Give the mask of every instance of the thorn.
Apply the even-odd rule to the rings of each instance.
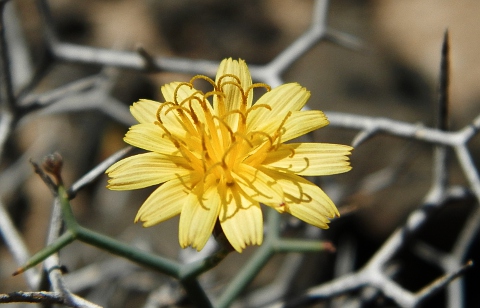
[[[145,68],[148,72],[152,72],[156,70],[156,67],[154,57],[148,52],[146,50],[143,46],[139,45],[136,48],[137,53],[143,58],[145,64]]]
[[[16,276],[23,273],[23,271],[24,273],[26,269],[25,267],[21,267],[19,268],[12,273],[12,276]]]
[[[337,252],[336,251],[336,249],[335,244],[334,246],[332,242],[323,242],[323,249],[328,252],[333,253]]]
[[[444,131],[448,130],[449,114],[449,98],[450,76],[450,49],[449,34],[448,29],[444,32],[444,37],[442,45],[441,58],[439,88],[437,122],[436,124],[439,129]]]

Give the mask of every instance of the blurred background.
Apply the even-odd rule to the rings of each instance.
[[[334,0],[329,3],[328,27],[356,37],[363,42],[365,49],[353,50],[325,41],[317,43],[282,75],[284,82],[298,82],[312,92],[309,108],[333,111],[388,118],[431,126],[434,122],[442,39],[445,29],[449,29],[451,46],[451,126],[453,130],[465,127],[480,111],[480,18],[480,2],[473,0],[447,1],[423,0]],[[224,57],[243,58],[250,64],[267,64],[306,31],[311,23],[314,0],[217,0],[195,1],[188,0],[140,1],[126,0],[48,1],[55,26],[61,41],[97,47],[131,50],[141,46],[152,55],[221,61]],[[419,207],[431,184],[432,145],[380,135],[355,149],[352,159],[353,170],[347,174],[321,179],[320,186],[333,197],[342,214],[321,237],[337,246],[346,245],[352,249],[350,258],[351,270],[360,268],[414,209]],[[14,172],[0,178],[3,186],[13,177],[19,177],[24,183],[12,190],[3,189],[3,199],[32,253],[44,247],[51,211],[52,197],[47,188],[29,167],[29,158],[39,162],[45,154],[57,151],[64,157],[64,182],[71,184],[101,161],[125,146],[122,139],[129,126],[89,106],[102,99],[86,95],[65,112],[60,108],[46,108],[23,119],[9,141],[1,167]],[[73,274],[70,280],[72,291],[104,307],[141,307],[153,292],[173,280],[76,241],[61,251],[61,261]],[[152,189],[129,192],[107,191],[105,175],[80,192],[72,202],[77,219],[82,225],[144,249],[173,258],[179,258],[178,217],[146,230],[133,222],[136,212]],[[27,76],[38,69],[44,76],[31,91],[41,93],[98,73],[105,68],[49,60],[39,11],[33,1],[11,1],[10,25],[17,25],[22,35],[12,40],[24,40],[28,47],[24,68]],[[161,100],[160,86],[171,81],[187,81],[193,76],[172,72],[147,73],[130,70],[113,70],[110,96],[127,106],[141,98]],[[419,236],[445,252],[455,244],[457,234],[475,204],[472,198],[442,207],[425,226]],[[332,279],[334,274],[335,254],[307,254],[299,273],[292,279],[289,293],[298,295],[308,287]],[[408,290],[416,291],[443,274],[441,270],[405,250],[397,259],[401,269],[395,279]],[[254,246],[241,255],[231,255],[204,279],[211,293],[218,293],[254,250]],[[9,277],[17,266],[3,244],[0,248],[0,293],[27,289],[23,276]],[[315,141],[350,144],[357,132],[326,127],[310,135]],[[285,266],[285,256],[278,255],[271,260],[249,288],[249,292],[268,284],[279,264]],[[478,269],[468,271],[465,289],[468,308],[480,305],[474,286],[478,284]],[[450,181],[461,186],[467,182],[452,159]],[[368,307],[391,307],[395,304],[380,295],[363,306]],[[441,292],[426,303],[425,307],[445,307],[445,292]],[[304,232],[306,227],[285,216],[292,236]],[[479,253],[477,239],[465,260],[477,258]],[[469,145],[478,161],[479,136]],[[385,172],[389,174],[381,186],[370,184]],[[28,79],[18,77],[18,89],[25,85]]]

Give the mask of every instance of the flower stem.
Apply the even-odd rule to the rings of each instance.
[[[179,277],[180,266],[177,262],[155,255],[149,253],[128,245],[105,235],[96,232],[79,226],[77,231],[79,240],[105,250],[111,253],[125,258],[141,265],[152,268],[158,271],[177,278]]]

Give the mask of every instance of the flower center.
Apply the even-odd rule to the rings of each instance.
[[[174,102],[164,102],[157,111],[157,125],[161,127],[180,153],[188,162],[190,167],[203,175],[204,180],[210,176],[214,176],[218,182],[222,182],[228,186],[234,185],[235,180],[233,174],[241,162],[255,167],[262,163],[268,152],[278,148],[281,142],[281,137],[284,132],[284,125],[291,113],[287,114],[276,130],[272,135],[262,131],[247,129],[247,118],[252,111],[258,108],[264,108],[271,110],[271,106],[262,104],[251,105],[254,88],[262,87],[271,90],[268,85],[261,83],[254,84],[245,89],[242,85],[239,77],[231,74],[227,74],[220,77],[217,82],[205,76],[199,75],[192,78],[189,83],[179,83],[174,92]],[[203,79],[212,85],[213,90],[209,92],[193,91],[193,82],[198,79]],[[185,93],[189,93],[188,97],[180,99]],[[213,97],[213,104],[208,100]]]

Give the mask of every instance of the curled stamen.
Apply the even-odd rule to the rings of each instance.
[[[177,96],[178,98],[178,93],[179,89],[183,86],[186,86],[190,88],[188,89],[192,89],[193,87],[193,85],[191,83],[183,82],[178,85],[177,86],[174,91],[174,103],[178,105]]]
[[[204,171],[204,174],[203,179],[205,179],[208,175],[212,173],[216,167],[222,167],[222,162],[219,162],[212,164],[209,168]],[[222,169],[223,171],[223,168]]]
[[[225,98],[225,94],[223,92],[219,91],[210,91],[206,93],[205,92],[204,97],[205,99],[209,98],[211,96],[215,95],[220,96],[224,98]]]
[[[178,174],[174,174],[176,178],[180,181],[180,183],[186,190],[190,191],[195,187],[198,182],[196,182],[192,181],[190,186],[188,185],[187,184],[183,177]]]
[[[247,137],[239,132],[235,132],[234,135],[237,136],[238,136],[244,140],[250,147],[250,148],[254,148],[254,145],[249,141]]]
[[[195,111],[194,111],[192,106],[192,102],[190,99],[189,103],[190,115],[194,123],[194,124],[198,126],[199,121]]]
[[[272,110],[271,106],[267,104],[255,104],[246,111],[246,115],[247,117],[249,113],[254,110],[260,108],[265,108],[269,110],[270,111]]]
[[[229,116],[235,114],[239,114],[241,116],[243,124],[244,123],[246,123],[246,116],[242,111],[238,110],[233,110],[228,112],[222,116],[222,119],[224,119]]]
[[[198,133],[195,129],[190,120],[184,113],[188,114],[195,124],[198,123],[198,119],[195,114],[193,110],[191,108],[190,110],[182,106],[177,105],[173,105],[163,114],[167,115],[170,111],[175,110],[177,110],[179,115],[181,119],[177,119],[182,127],[188,132],[192,134],[196,134]]]
[[[262,131],[254,131],[250,132],[250,138],[253,142],[253,136],[256,135],[260,135],[266,137],[268,140],[271,148],[272,144],[273,146],[274,141],[272,137],[267,133]]]
[[[158,122],[163,123],[163,121],[162,121],[160,116],[162,109],[166,106],[170,105],[174,105],[174,103],[170,102],[166,102],[162,104],[161,104],[157,110],[156,114],[156,118]]]
[[[173,142],[175,142],[176,139],[166,127],[160,122],[154,122],[154,124],[158,126],[165,132],[167,137]]]
[[[217,83],[219,86],[219,88],[222,88],[223,86],[222,82],[224,78],[229,77],[230,77],[236,80],[237,84],[241,85],[241,81],[239,77],[233,74],[226,74],[222,75],[218,80],[218,83]]]
[[[222,84],[221,83],[220,90],[224,91],[223,90],[223,87],[227,85],[231,85],[236,86],[239,90],[241,94],[242,98],[242,102],[246,102],[246,96],[241,84],[233,81],[227,81]]]
[[[211,116],[215,119],[216,119],[220,122],[219,123],[223,124],[224,127],[229,131],[231,138],[232,142],[234,139],[234,133],[230,126],[221,118],[215,115]]]
[[[266,89],[268,93],[270,90],[271,92],[271,87],[268,85],[264,83],[255,83],[248,87],[246,91],[245,92],[246,97],[248,97],[250,91],[251,91],[255,88],[262,88],[262,87]]]
[[[197,91],[188,97],[183,100],[179,105],[182,106],[188,102],[191,107],[191,101],[195,100],[195,101],[199,102],[202,107],[203,107],[204,101],[199,97],[195,95],[199,94],[203,95],[204,94],[200,91]]]
[[[281,142],[281,137],[283,134],[282,129],[285,124],[287,120],[292,114],[292,113],[293,112],[289,111],[284,118],[276,131],[274,135],[274,139],[278,140],[277,141],[277,145],[274,147],[277,148],[281,145],[282,141]]]
[[[295,154],[295,149],[287,144],[284,144],[284,148],[288,150],[291,154],[287,157],[292,158],[293,158]]]
[[[202,75],[197,75],[193,77],[192,77],[190,81],[190,82],[192,85],[194,81],[200,79],[204,80],[210,83],[213,87],[214,88],[216,89],[216,85],[214,81],[210,78],[208,76]]]
[[[170,111],[174,110],[183,111],[190,115],[191,117],[192,115],[191,110],[188,109],[184,107],[178,105],[174,105],[168,109],[167,110],[165,113],[166,116]]]
[[[198,93],[201,97],[202,96],[204,95],[202,91],[197,90],[197,91],[194,92],[189,96],[183,100],[178,104],[181,106],[190,101],[194,99],[201,101],[201,100],[197,95]]]

